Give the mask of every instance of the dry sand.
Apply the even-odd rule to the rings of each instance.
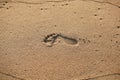
[[[120,0],[0,0],[0,80],[120,80]]]

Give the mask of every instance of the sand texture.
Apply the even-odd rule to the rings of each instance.
[[[120,80],[120,0],[0,0],[0,80]]]

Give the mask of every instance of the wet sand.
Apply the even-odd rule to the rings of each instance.
[[[120,20],[120,0],[26,0],[0,0],[0,80],[119,80],[120,78]]]

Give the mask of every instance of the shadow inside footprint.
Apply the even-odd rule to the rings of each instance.
[[[72,45],[76,45],[78,42],[76,39],[68,37],[61,35],[59,36],[64,39],[65,43]]]

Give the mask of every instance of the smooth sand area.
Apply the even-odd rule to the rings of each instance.
[[[120,80],[120,0],[0,0],[0,80]]]

